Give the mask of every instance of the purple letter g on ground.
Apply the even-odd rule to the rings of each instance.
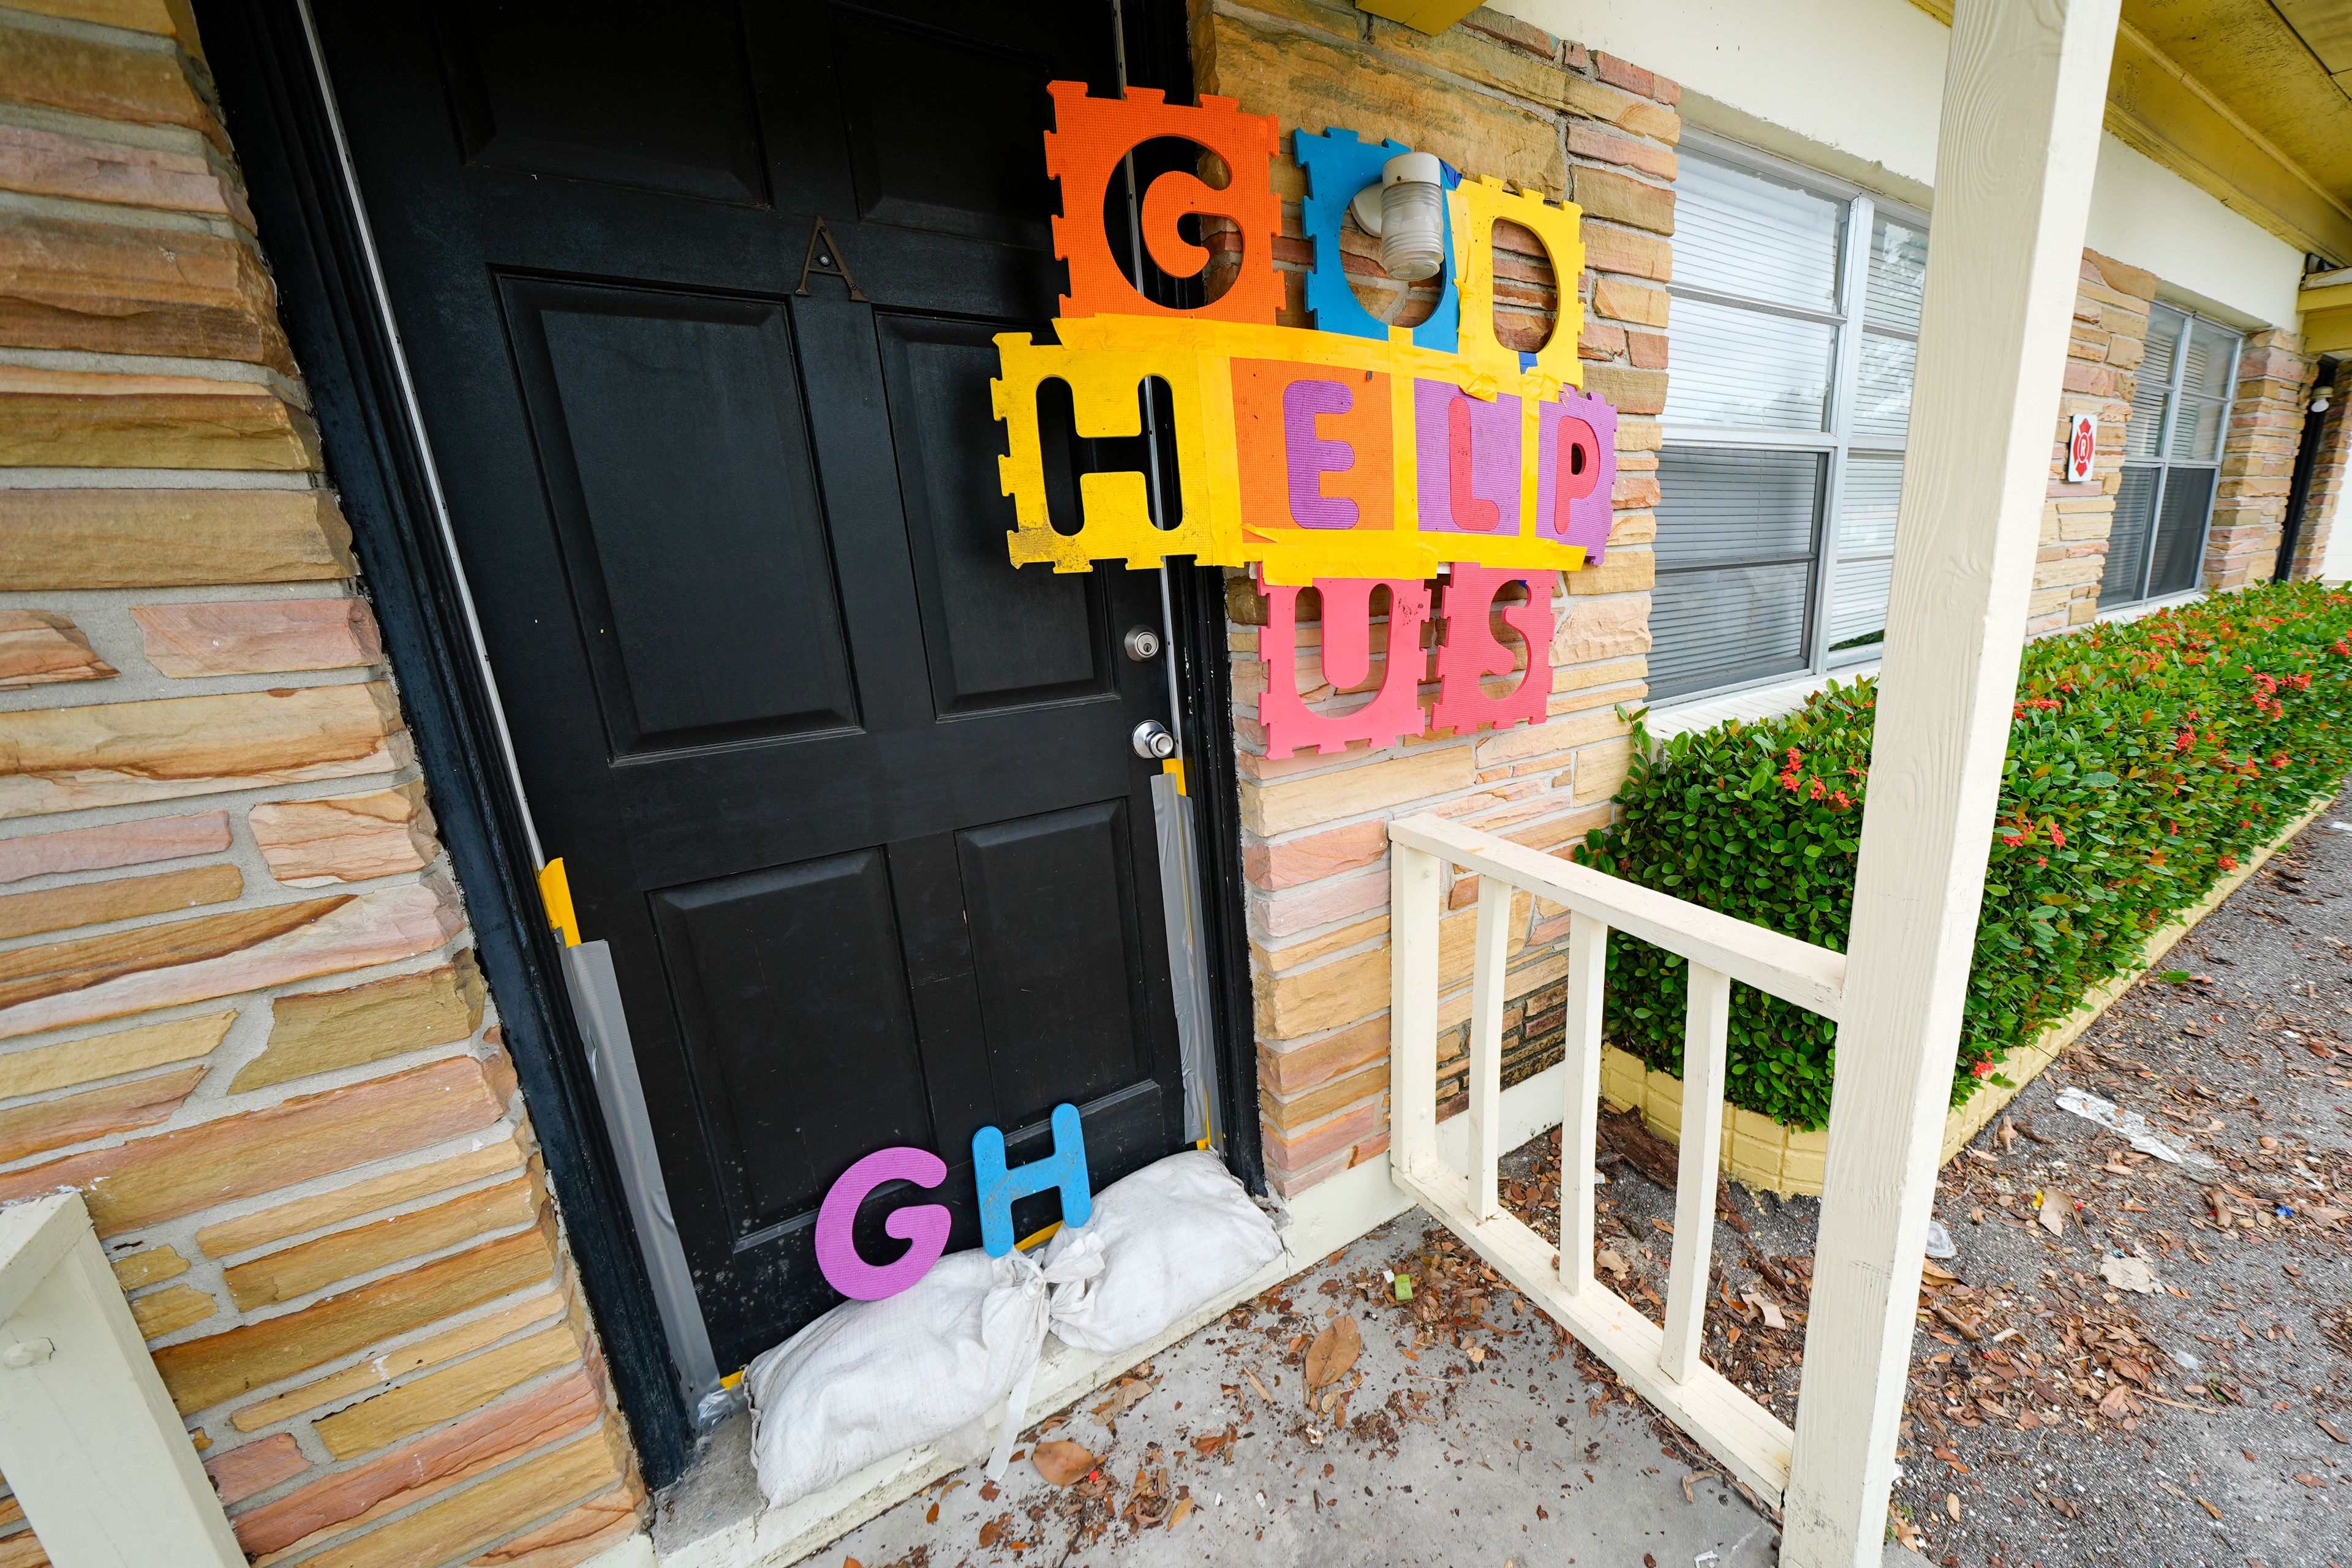
[[[876,1189],[893,1180],[905,1180],[929,1189],[941,1184],[948,1168],[935,1152],[908,1145],[881,1149],[857,1161],[829,1189],[821,1205],[815,1229],[815,1252],[824,1277],[839,1291],[855,1300],[879,1300],[907,1289],[919,1280],[943,1255],[950,1228],[950,1212],[941,1205],[908,1205],[890,1213],[884,1221],[885,1234],[911,1243],[905,1255],[885,1267],[869,1264],[856,1253],[852,1228],[862,1203]]]

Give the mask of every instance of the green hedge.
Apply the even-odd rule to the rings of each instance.
[[[2300,584],[2267,586],[2030,645],[2024,651],[1953,1090],[1957,1105],[2007,1057],[2137,958],[2147,937],[2341,783],[2352,757],[2352,593]],[[1841,952],[1846,947],[1876,686],[1864,679],[1822,691],[1790,716],[1674,737],[1654,761],[1638,761],[1618,796],[1622,819],[1573,851],[1580,861]],[[1733,988],[1727,1095],[1734,1103],[1803,1129],[1826,1124],[1834,1053],[1830,1022],[1742,985]],[[1612,938],[1606,1000],[1608,1037],[1657,1068],[1680,1074],[1685,982],[1681,959],[1619,933]]]

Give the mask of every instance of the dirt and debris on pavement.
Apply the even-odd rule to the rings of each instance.
[[[1594,1363],[1440,1226],[1410,1214],[1233,1312],[1028,1433],[1006,1478],[992,1485],[976,1466],[951,1476],[808,1559],[827,1568],[980,1568],[983,1564],[1377,1564],[1768,1568],[1778,1532],[1696,1448],[1616,1389]]]
[[[1927,1265],[1889,1533],[1948,1568],[2236,1565],[2352,1568],[2352,795],[2347,795],[2137,985],[1941,1173],[1937,1209],[1956,1255]],[[1407,1215],[1033,1430],[1002,1485],[962,1470],[811,1558],[866,1568],[980,1568],[980,1564],[1395,1563],[1746,1568],[1776,1561],[1778,1531],[1768,1510],[1441,1227]],[[1725,1184],[1719,1190],[1706,1359],[1788,1420],[1798,1394],[1818,1205]],[[1596,1271],[1614,1290],[1660,1320],[1671,1239],[1675,1151],[1622,1115],[1603,1118]],[[1506,1159],[1505,1201],[1538,1230],[1558,1236],[1557,1138],[1547,1134]]]
[[[1938,1563],[1997,1568],[2082,1563],[2352,1565],[2352,792],[2348,792],[2105,1014],[1941,1173],[1936,1209],[1957,1254],[1927,1266],[1890,1531]],[[1719,1193],[1706,1359],[1786,1419],[1794,1417],[1819,1205],[1725,1185]],[[1662,1321],[1675,1152],[1629,1115],[1604,1118],[1596,1263],[1601,1279]],[[1557,1144],[1546,1138],[1507,1163],[1506,1201],[1539,1230],[1557,1237]]]

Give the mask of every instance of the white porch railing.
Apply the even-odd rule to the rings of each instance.
[[[244,1568],[246,1558],[155,1367],[78,1193],[68,1191],[0,1209],[0,1468],[38,1536],[40,1548],[58,1568]]]
[[[1397,1184],[1776,1508],[1789,1485],[1792,1430],[1701,1360],[1723,1122],[1729,984],[1735,979],[1835,1020],[1846,977],[1843,955],[1439,817],[1420,816],[1391,823],[1392,1016],[1392,1176]],[[1676,1205],[1663,1331],[1595,1278],[1593,1172],[1601,1079],[1602,995],[1607,933],[1612,927],[1685,957],[1690,984]],[[1518,889],[1570,910],[1559,1248],[1499,1206],[1497,1177],[1502,1020],[1511,899]],[[1468,1054],[1469,1171],[1451,1169],[1438,1152],[1435,1102],[1441,863],[1450,863],[1480,875]]]

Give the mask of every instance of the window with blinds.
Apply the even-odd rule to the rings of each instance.
[[[2105,609],[2185,592],[2197,586],[2242,340],[2234,331],[2159,303],[2152,307],[2146,354],[2140,366],[2126,431],[2124,468],[2110,534],[2099,604]]]
[[[1659,458],[1660,502],[1650,680],[1653,698],[1664,700],[1747,685],[1872,657],[1883,636],[1927,253],[1924,219],[1806,172],[1686,142],[1679,174],[1665,443]]]

